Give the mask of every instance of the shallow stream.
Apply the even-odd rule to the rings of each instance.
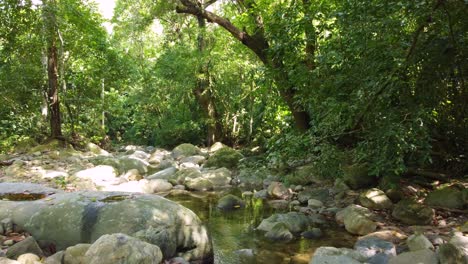
[[[298,238],[289,243],[270,241],[264,237],[264,232],[255,230],[261,221],[277,211],[263,204],[262,200],[255,200],[247,203],[246,207],[232,211],[227,212],[218,210],[216,206],[218,199],[225,194],[217,193],[199,194],[185,194],[167,197],[167,198],[179,203],[195,212],[202,220],[209,230],[212,237],[216,264],[263,263],[273,264],[292,263],[297,264],[308,263],[315,249],[321,246],[348,247],[352,247],[356,239],[348,233],[342,228],[335,226],[331,223],[329,227],[323,227],[324,236],[320,239],[316,240],[310,240],[302,238]],[[233,192],[240,197],[240,192]]]

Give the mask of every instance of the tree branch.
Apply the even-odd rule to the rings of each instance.
[[[250,35],[246,32],[239,29],[227,19],[217,15],[209,11],[204,10],[199,6],[188,0],[179,0],[184,6],[176,6],[176,13],[183,13],[205,18],[208,22],[217,24],[227,30],[233,36],[250,49],[259,57],[262,62],[266,64],[268,63],[267,59],[266,50],[268,48],[268,44],[264,38]]]

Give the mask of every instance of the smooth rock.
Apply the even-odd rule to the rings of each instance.
[[[17,261],[22,264],[33,264],[40,263],[40,257],[34,254],[30,253],[20,255],[17,259]]]
[[[67,264],[63,262],[64,256],[65,251],[60,251],[46,258],[44,264]]]
[[[235,209],[242,208],[245,206],[245,202],[240,198],[234,195],[230,194],[228,194],[219,199],[218,203],[217,204],[217,208],[224,210],[230,210]]]
[[[185,143],[179,145],[172,150],[172,154],[173,158],[179,160],[185,157],[187,157],[197,155],[201,153],[200,149],[192,144]]]
[[[370,217],[372,216],[371,212],[366,208],[356,205],[351,205],[336,214],[336,218],[338,223],[344,223],[345,227],[347,231],[353,234],[364,235],[371,233],[375,231],[377,227],[376,223],[372,221]]]
[[[34,237],[30,236],[23,240],[19,242],[18,242],[10,247],[9,248],[6,254],[7,257],[13,259],[17,259],[20,255],[28,253],[32,253],[36,255],[42,256],[44,255],[41,249],[34,238]]]
[[[162,253],[158,246],[147,243],[121,233],[116,234],[104,235],[102,236],[90,246],[85,255],[86,263],[91,264],[115,264],[117,259],[119,263],[160,264],[163,257]]]
[[[389,198],[388,198],[384,192],[376,188],[372,188],[372,189],[366,191],[362,193],[361,194],[359,198],[362,206],[372,209],[387,209],[392,208],[393,204]]]
[[[213,190],[213,184],[210,180],[203,178],[187,179],[186,177],[185,183],[185,187],[186,185],[187,189],[197,191],[206,191]]]
[[[451,187],[446,187],[429,193],[425,199],[424,203],[430,206],[444,207],[445,208],[462,209],[466,204],[463,198],[463,191],[458,188],[454,186],[449,186]]]
[[[344,248],[324,247],[319,247],[315,252],[311,260],[310,260],[309,264],[345,264],[343,263],[350,264],[360,264],[368,259],[358,252],[351,249]]]
[[[144,178],[142,176],[137,169],[132,169],[128,171],[123,175],[123,178],[128,180],[129,181],[138,181]]]
[[[10,233],[14,232],[14,226],[13,222],[11,218],[5,218],[0,221],[0,225],[2,226],[2,234],[8,235]]]
[[[215,142],[209,149],[210,153],[211,151],[212,153],[217,151],[223,148],[227,147],[227,146],[220,142]]]
[[[87,259],[86,261],[85,255],[89,248],[90,248],[91,244],[78,244],[73,246],[69,247],[65,250],[63,258],[64,264],[82,264],[86,263]]]
[[[393,217],[408,225],[426,225],[431,223],[433,218],[435,214],[432,209],[408,199],[409,200],[402,200],[395,205],[392,214]]]
[[[314,219],[313,217],[301,213],[295,212],[290,212],[285,214],[274,214],[267,218],[263,220],[257,228],[259,230],[265,231],[267,232],[271,230],[278,222],[283,223],[287,226],[288,230],[294,233],[300,233],[308,229],[311,225],[319,223],[324,223],[324,220],[319,218]]]
[[[213,188],[217,188],[222,187],[229,186],[232,179],[232,173],[226,168],[218,168],[220,169],[203,171],[202,174],[202,178],[206,179],[212,183]]]
[[[319,200],[313,199],[309,199],[308,202],[308,207],[315,209],[318,209],[323,207],[324,206],[323,202],[322,202]]]
[[[0,264],[21,264],[21,263],[15,260],[12,260],[4,257],[0,257]]]
[[[146,179],[150,180],[155,179],[162,179],[169,180],[173,178],[173,177],[176,173],[178,171],[177,168],[173,167],[168,167],[170,168],[167,168],[158,172],[146,177]]]
[[[116,169],[114,167],[106,165],[98,165],[96,167],[80,171],[74,174],[74,176],[79,178],[82,179],[88,179],[92,181],[96,186],[105,186],[113,184],[117,182],[117,177],[118,173]]]
[[[36,239],[55,242],[58,250],[81,243],[91,243],[103,235],[119,232],[131,235],[156,227],[166,232],[161,233],[155,232],[148,232],[147,241],[159,241],[157,245],[162,249],[165,244],[170,245],[176,244],[175,248],[184,250],[178,254],[190,261],[205,261],[213,258],[211,240],[200,219],[190,210],[176,203],[156,195],[148,195],[135,193],[115,192],[87,192],[59,193],[48,196],[48,199],[24,202],[0,201],[0,218],[12,217],[13,221],[33,235]]]
[[[368,258],[372,258],[378,254],[383,254],[388,256],[388,258],[396,256],[396,248],[394,244],[390,242],[372,237],[368,237],[370,238],[361,239],[356,242],[354,246],[355,250],[360,253],[364,256]],[[382,258],[383,256],[378,257]]]
[[[416,251],[426,249],[434,250],[434,247],[430,241],[422,234],[414,234],[410,236],[409,236],[406,242],[407,246],[409,247],[410,251]]]
[[[461,250],[465,256],[468,256],[468,237],[460,234],[455,234],[449,241],[449,242]]]
[[[265,237],[271,240],[276,241],[288,242],[292,240],[294,238],[293,234],[289,231],[288,227],[285,223],[279,222],[272,227],[270,231],[268,231],[265,235]]]
[[[153,180],[149,180],[147,184],[143,187],[143,189],[145,192],[146,193],[154,193],[165,192],[170,191],[173,187],[171,183],[164,179],[151,179]]]
[[[298,193],[298,200],[303,204],[307,203],[309,199],[315,199],[320,201],[324,203],[331,198],[330,197],[330,192],[328,188],[320,188],[318,189],[305,189],[302,191]]]
[[[199,165],[203,164],[203,162],[207,159],[203,156],[199,155],[194,155],[196,156],[191,156],[183,158],[182,158],[180,162],[183,163],[191,163]]]
[[[119,165],[118,170],[123,173],[133,169],[137,169],[141,175],[145,175],[148,171],[149,162],[143,159],[138,158],[133,156],[123,156],[125,157],[121,157],[118,161]]]
[[[423,250],[407,252],[406,252],[396,256],[396,257],[390,259],[388,263],[391,264],[438,264],[438,260],[436,254],[430,250],[429,249],[425,249]]]

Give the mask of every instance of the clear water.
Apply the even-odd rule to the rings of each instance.
[[[262,200],[257,200],[248,202],[245,208],[227,212],[218,210],[216,207],[217,201],[221,196],[227,194],[215,193],[205,194],[185,194],[176,196],[172,195],[167,198],[177,202],[192,210],[200,217],[207,227],[212,237],[216,264],[234,264],[266,263],[270,264],[291,263],[297,264],[308,263],[315,249],[321,246],[350,247],[354,244],[355,238],[349,234],[343,229],[332,225],[322,228],[324,235],[321,239],[315,240],[311,240],[300,238],[287,243],[281,242],[274,242],[264,238],[264,232],[255,230],[255,229],[263,219],[268,217],[276,211],[263,205]],[[252,250],[254,255],[237,252],[243,249]],[[239,196],[241,193],[233,193]]]

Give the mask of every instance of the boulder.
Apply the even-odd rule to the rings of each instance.
[[[132,158],[136,158],[140,159],[145,160],[149,159],[151,155],[141,150],[136,150],[128,157]]]
[[[168,180],[173,179],[177,171],[177,168],[173,167],[169,167],[151,175],[146,177],[146,179],[150,180],[155,179],[163,179]]]
[[[427,207],[412,200],[406,199],[402,200],[395,205],[392,214],[393,217],[408,225],[426,225],[431,223],[433,218],[435,214],[433,210]]]
[[[6,256],[11,259],[16,259],[21,255],[28,253],[31,253],[40,256],[44,256],[43,252],[39,246],[34,238],[34,237],[31,236],[15,244],[8,248],[8,251],[6,252]]]
[[[392,257],[396,256],[396,248],[394,244],[388,241],[373,237],[366,238],[360,239],[355,243],[354,248],[355,250],[360,253],[364,256],[368,258],[372,258],[379,254],[380,254],[379,258],[384,259],[388,259]],[[386,257],[382,256],[383,253]]]
[[[367,208],[361,207],[357,205],[351,205],[336,214],[336,218],[338,223],[344,223],[345,229],[349,232],[353,234],[364,235],[374,232],[377,228],[377,224],[371,220],[372,214]]]
[[[0,257],[0,264],[23,264],[19,262],[18,261],[9,259],[4,257]]]
[[[347,185],[351,188],[355,190],[358,189],[363,188],[376,183],[378,179],[374,176],[368,174],[368,170],[366,165],[358,164],[354,164],[356,165],[346,166],[343,169],[343,179]]]
[[[449,241],[449,242],[463,252],[467,261],[468,264],[468,237],[461,234],[455,234]]]
[[[245,206],[245,202],[240,198],[234,195],[230,194],[228,194],[219,199],[218,203],[217,204],[217,208],[224,210],[230,210],[235,209],[242,208]]]
[[[165,192],[170,191],[173,187],[171,183],[164,179],[152,179],[154,180],[149,180],[147,184],[144,185],[143,189],[145,193],[154,193]]]
[[[392,208],[393,204],[389,198],[388,198],[384,192],[376,188],[372,188],[372,189],[366,191],[362,193],[361,194],[359,198],[361,205],[368,208],[373,209],[387,209]]]
[[[201,153],[200,149],[192,144],[185,143],[179,145],[172,150],[172,157],[175,159],[179,160],[185,157],[187,157],[197,155]]]
[[[257,228],[259,230],[265,231],[267,232],[271,230],[278,223],[284,223],[287,227],[290,232],[298,234],[308,229],[315,224],[321,224],[325,222],[323,219],[317,217],[317,218],[300,213],[296,212],[291,212],[284,214],[275,214],[263,220]]]
[[[229,147],[225,147],[220,149],[210,156],[207,161],[205,165],[207,167],[213,167],[218,168],[223,167],[227,168],[232,169],[236,168],[238,164],[240,159],[243,158],[242,154],[241,154],[235,150]]]
[[[93,143],[89,142],[86,146],[87,151],[88,151],[96,155],[110,156],[110,153],[104,150],[97,145]]]
[[[123,178],[129,181],[138,181],[144,178],[142,177],[137,169],[132,169],[128,171],[123,175]]]
[[[434,247],[430,241],[422,234],[414,234],[410,236],[409,236],[406,242],[407,246],[409,247],[410,251],[416,251],[424,249],[428,249],[432,250],[435,248]]]
[[[292,240],[294,238],[293,234],[289,231],[288,227],[285,223],[279,222],[272,227],[270,231],[268,231],[265,235],[265,237],[271,240],[276,241],[288,242]]]
[[[427,205],[447,208],[458,209],[462,209],[466,204],[463,198],[463,191],[459,189],[454,186],[449,186],[451,187],[446,187],[429,193],[424,201]]]
[[[324,207],[323,202],[320,201],[315,199],[309,199],[308,202],[308,207],[315,209],[318,209]]]
[[[442,244],[438,249],[437,253],[439,261],[439,263],[443,263],[466,264],[468,263],[468,255],[464,255],[464,253],[461,249],[450,243],[445,243],[447,244]]]
[[[71,193],[57,193],[49,196],[45,199],[30,201],[0,201],[0,219],[10,217],[18,225],[39,240],[50,241],[56,245],[57,250],[61,250],[79,243],[92,243],[105,234],[110,234],[118,232],[133,235],[139,232],[148,230],[146,241],[158,241],[159,248],[175,244],[174,248],[182,252],[174,252],[166,258],[172,257],[177,254],[191,261],[202,261],[211,260],[213,256],[211,242],[206,229],[198,217],[190,210],[176,203],[155,195],[148,195],[135,193],[82,191]],[[163,232],[149,232],[151,228],[165,231]],[[0,189],[4,183],[0,183]]]
[[[100,165],[93,168],[88,169],[80,171],[74,174],[75,177],[82,179],[91,180],[96,186],[100,187],[104,187],[117,183],[117,171],[113,167],[106,165]]]
[[[183,158],[182,158],[180,162],[183,163],[191,163],[199,165],[203,164],[203,162],[207,159],[203,156],[199,155],[194,155],[196,156],[191,156]]]
[[[146,160],[141,159],[137,157],[131,156],[124,156],[119,159],[119,166],[118,168],[121,173],[126,172],[132,169],[137,169],[141,175],[143,175],[147,173],[149,164]]]
[[[396,256],[396,257],[391,258],[388,263],[391,264],[414,264],[418,263],[431,264],[438,264],[438,260],[436,254],[432,251],[428,249],[423,249],[423,250],[407,252],[401,254]]]
[[[86,263],[93,264],[115,264],[118,259],[118,263],[129,263],[152,264],[159,264],[163,258],[162,253],[158,246],[144,242],[130,236],[121,233],[102,235],[98,240],[93,243],[85,255]]]
[[[203,171],[202,174],[202,178],[203,178],[211,182],[213,188],[217,188],[229,186],[232,179],[232,175],[230,171],[228,169],[224,168],[218,168],[220,169]]]
[[[86,263],[87,259],[86,261],[85,255],[89,248],[90,248],[91,244],[79,244],[69,247],[65,250],[63,258],[63,262],[66,264],[82,264]]]
[[[67,264],[63,262],[64,255],[64,251],[60,251],[50,256],[45,259],[44,264]]]
[[[317,175],[315,166],[311,165],[304,165],[306,166],[301,166],[296,168],[293,172],[287,175],[286,176],[287,181],[291,184],[300,185],[308,185],[312,183],[319,183],[323,180],[321,180],[315,175]]]
[[[216,142],[210,147],[209,151],[212,153],[217,151],[223,148],[227,147],[227,146],[220,142]]]
[[[179,170],[173,177],[175,179],[170,181],[173,183],[182,184],[184,184],[186,180],[196,179],[198,178],[202,178],[202,174],[198,169],[194,168],[185,168],[187,169],[183,169]]]
[[[186,178],[185,183],[185,187],[186,185],[187,189],[197,191],[206,191],[213,190],[214,187],[212,182],[210,180],[203,178],[197,178],[193,179],[189,178]]]
[[[40,261],[40,257],[34,254],[30,253],[20,255],[17,259],[17,261],[22,264],[37,264],[41,263]]]
[[[298,193],[298,199],[302,204],[306,203],[311,199],[315,199],[325,203],[329,200],[330,196],[330,194],[329,189],[325,188],[320,188],[316,189],[306,189]]]
[[[367,260],[367,258],[358,252],[351,249],[344,248],[324,247],[320,247],[315,250],[314,254],[309,263],[310,264],[344,264],[342,263],[351,264],[360,264]]]

